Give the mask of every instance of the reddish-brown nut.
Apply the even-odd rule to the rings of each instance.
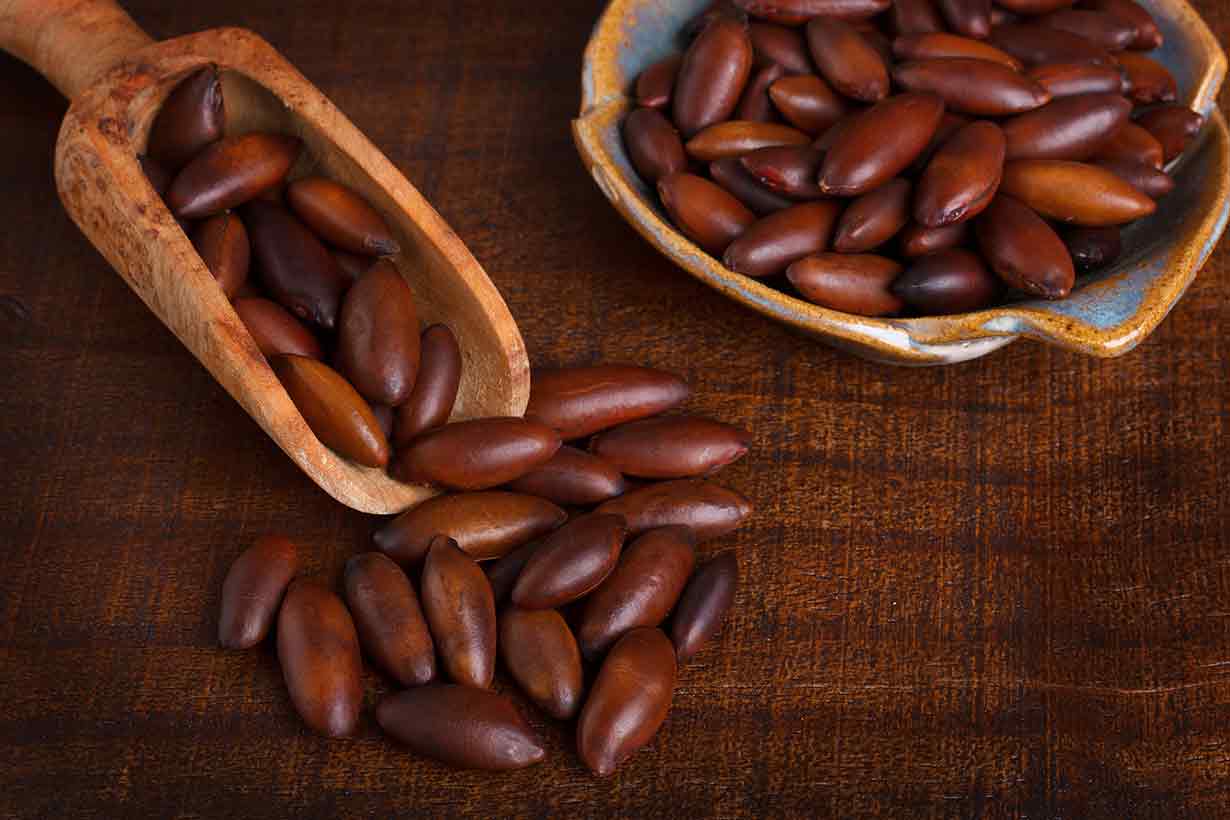
[[[626,483],[621,473],[607,461],[583,450],[563,445],[552,459],[545,464],[507,485],[510,490],[546,499],[561,505],[578,506],[592,506],[622,494],[626,488]]]
[[[1046,221],[1019,200],[1001,193],[975,223],[978,242],[984,258],[999,277],[1013,287],[1030,295],[1050,299],[1061,299],[1069,294],[1075,282],[1075,271],[1068,251],[1062,240]]]
[[[340,369],[363,396],[376,403],[395,406],[409,399],[416,380],[420,355],[420,336],[414,296],[401,273],[391,261],[383,259],[374,265],[347,292],[340,316],[336,358]]]
[[[1163,105],[1145,112],[1137,118],[1136,123],[1150,133],[1163,146],[1163,160],[1168,163],[1182,154],[1204,125],[1204,117],[1200,114],[1180,105]]]
[[[899,36],[893,41],[893,53],[897,59],[905,61],[952,57],[963,57],[987,60],[1000,63],[1019,72],[1023,67],[1021,62],[1014,57],[983,41],[943,32],[911,34]]]
[[[394,420],[394,408],[385,405],[375,404],[370,404],[371,410],[387,440],[392,441]]]
[[[638,77],[635,89],[636,103],[642,107],[658,109],[667,109],[670,104],[674,86],[683,58],[682,54],[673,54],[647,67]]]
[[[895,0],[889,11],[892,32],[898,36],[917,34],[940,33],[945,32],[946,26],[933,0]]]
[[[918,156],[905,173],[910,176],[915,177],[921,176],[934,156],[958,131],[974,122],[973,118],[949,112],[945,112],[936,131],[926,149]]]
[[[1097,159],[1128,161],[1145,164],[1157,169],[1162,169],[1165,157],[1165,150],[1160,141],[1144,128],[1134,122],[1125,122],[1103,142],[1096,153]]]
[[[1135,26],[1114,15],[1094,10],[1065,8],[1051,13],[1037,19],[1041,24],[1082,36],[1104,49],[1114,52],[1123,50],[1133,43],[1137,35],[1137,30]]]
[[[574,440],[613,426],[665,412],[684,402],[689,394],[688,386],[681,378],[661,370],[628,365],[607,364],[595,366],[532,370],[531,396],[524,416],[555,428],[564,440]]]
[[[1028,73],[1031,78],[1048,91],[1054,99],[1089,94],[1102,94],[1106,93],[1121,94],[1124,89],[1124,74],[1117,65],[1094,63],[1048,63],[1034,67]]]
[[[239,206],[281,183],[298,157],[303,143],[296,138],[264,133],[251,133],[240,136],[226,138],[211,144],[193,158],[175,177],[166,195],[167,205],[175,216],[182,219],[200,219]]]
[[[887,10],[893,0],[734,0],[736,5],[751,15],[784,25],[796,26],[804,23],[815,17],[822,17],[846,20],[866,20]]]
[[[997,191],[1003,171],[1006,142],[1004,132],[990,121],[976,121],[960,129],[933,157],[918,183],[913,214],[917,222],[930,228],[969,220],[986,209]]]
[[[225,123],[225,111],[223,91],[216,65],[198,70],[177,85],[160,107],[149,134],[147,153],[171,173],[176,172],[209,145],[222,137]]]
[[[880,54],[860,33],[849,24],[837,19],[818,17],[807,23],[806,34],[811,56],[821,75],[841,94],[859,101],[870,103],[878,102],[888,95],[889,87],[888,70]]]
[[[682,141],[674,127],[659,110],[651,108],[640,108],[630,113],[625,119],[622,131],[624,143],[630,160],[637,172],[647,183],[654,184],[661,177],[686,170],[687,160]]]
[[[423,433],[397,452],[390,471],[396,479],[409,483],[433,484],[459,490],[481,490],[507,483],[546,463],[557,451],[561,442],[557,432],[544,425],[518,418],[496,417],[457,422]]]
[[[695,572],[680,597],[673,616],[669,632],[679,663],[684,663],[696,654],[719,630],[733,603],[737,588],[739,575],[737,558],[733,551],[726,551],[709,560]]]
[[[950,109],[977,116],[1001,116],[1025,112],[1041,107],[1051,100],[1051,94],[1027,76],[998,63],[984,60],[965,58],[938,58],[898,64],[894,69],[894,80],[907,91],[933,93],[939,96]]]
[[[724,158],[738,157],[763,148],[791,145],[809,145],[812,139],[800,130],[780,123],[731,120],[710,126],[695,135],[685,146],[689,156],[702,162],[709,162]]]
[[[748,22],[747,14],[731,0],[713,0],[701,12],[686,22],[681,32],[685,40],[692,40],[712,23],[721,20],[730,20],[746,26]]]
[[[1118,93],[1104,93],[1061,98],[1031,112],[1019,115],[1003,123],[1003,133],[1007,140],[1007,159],[1063,159],[1077,161],[1087,159],[1099,151],[1128,120],[1131,110],[1131,102]]]
[[[355,254],[331,247],[330,251],[342,272],[351,283],[358,280],[376,261],[375,257]]]
[[[1063,222],[1091,227],[1100,227],[1125,224],[1153,213],[1157,206],[1153,200],[1108,170],[1093,165],[1053,160],[1017,160],[1006,164],[1001,189],[1043,216]]]
[[[992,29],[989,40],[995,46],[1022,61],[1027,67],[1051,63],[1090,62],[1108,64],[1114,63],[1108,52],[1081,36],[1032,22],[1023,22],[997,26]]]
[[[791,283],[806,300],[823,307],[863,316],[883,316],[899,313],[905,305],[890,289],[891,283],[901,271],[901,265],[892,259],[872,254],[852,254],[826,253],[807,257],[791,265],[786,274]]]
[[[837,139],[824,157],[818,181],[819,188],[827,194],[841,196],[857,196],[884,184],[905,170],[927,146],[940,123],[944,109],[943,101],[933,94],[909,93],[894,96],[859,114]]]
[[[937,0],[937,4],[950,28],[960,34],[970,38],[983,39],[989,35],[991,28],[990,16],[991,10],[991,0]]]
[[[898,242],[902,256],[908,259],[923,256],[965,244],[969,236],[969,223],[964,222],[933,228],[913,223],[906,226],[899,235]]]
[[[247,232],[242,222],[233,213],[221,213],[198,224],[193,230],[191,240],[202,260],[229,299],[234,297],[247,279],[250,259],[250,247]]]
[[[628,492],[599,506],[595,512],[620,515],[627,521],[628,536],[634,536],[651,529],[679,524],[690,527],[696,535],[698,543],[718,538],[737,528],[753,511],[749,501],[738,493],[711,482],[696,480],[676,480],[656,483]]]
[[[284,536],[261,536],[231,564],[222,588],[219,624],[219,642],[224,649],[250,649],[264,640],[273,624],[286,589],[300,568],[298,548]]]
[[[628,423],[596,435],[590,442],[590,450],[626,475],[658,479],[684,478],[708,475],[738,460],[749,450],[749,434],[727,424],[698,416],[681,415],[677,416],[662,416]]]
[[[421,582],[423,611],[444,670],[450,679],[459,684],[480,688],[490,688],[494,674],[497,634],[497,626],[494,596],[486,576],[475,561],[458,547],[455,541],[443,534],[433,538],[424,563]]]
[[[673,120],[686,139],[709,126],[728,119],[735,109],[749,76],[753,60],[752,47],[744,24],[730,19],[718,19],[703,29],[686,51],[673,90]]]
[[[1148,11],[1134,0],[1086,0],[1082,3],[1083,7],[1109,14],[1132,26],[1137,34],[1129,47],[1136,50],[1151,51],[1162,46],[1163,36],[1156,22]]]
[[[581,656],[576,640],[564,619],[557,611],[549,609],[532,610],[508,607],[499,615],[499,654],[520,689],[542,710],[558,720],[570,720],[580,710],[584,685]]]
[[[823,194],[816,182],[825,154],[811,146],[786,146],[774,148],[768,148],[753,152],[740,158],[742,165],[756,180],[776,193],[794,200],[808,201],[821,198]]]
[[[511,599],[516,606],[529,609],[557,608],[586,595],[605,579],[615,566],[628,531],[623,516],[596,512],[576,517],[547,537],[525,564],[513,587]]]
[[[997,281],[977,255],[967,250],[955,248],[938,252],[915,260],[893,283],[892,291],[910,307],[924,315],[942,315],[962,313],[982,309],[991,304],[997,292]]]
[[[401,448],[419,435],[446,423],[455,403],[461,376],[461,353],[456,337],[446,325],[436,324],[424,330],[420,342],[419,370],[409,398],[397,408],[395,428],[395,445]]]
[[[304,722],[313,730],[330,737],[350,736],[357,728],[363,694],[360,648],[354,624],[345,606],[335,593],[318,580],[299,577],[289,585],[279,611],[276,634],[278,657],[292,702]]]
[[[895,235],[909,222],[911,185],[908,180],[896,179],[853,200],[843,212],[837,226],[833,241],[833,249],[842,253],[857,253],[871,250],[885,243]]]
[[[771,190],[752,175],[739,159],[728,158],[715,161],[708,166],[712,180],[735,197],[757,216],[764,216],[790,207],[794,202]]]
[[[316,359],[297,355],[276,355],[269,360],[271,366],[310,429],[322,443],[342,456],[365,466],[382,468],[389,462],[389,444],[368,404],[341,375]]]
[[[825,250],[841,208],[832,200],[797,204],[790,208],[762,218],[752,225],[725,250],[724,263],[731,270],[753,277],[765,277],[781,273],[793,262],[805,256]]]
[[[492,589],[497,608],[503,606],[509,598],[516,581],[528,560],[541,545],[536,541],[524,545],[496,560],[482,565]]]
[[[1014,14],[1031,16],[1035,16],[1071,6],[1075,0],[995,0],[996,5]]]
[[[389,226],[379,212],[353,190],[332,180],[321,177],[305,177],[290,183],[285,192],[287,202],[299,218],[321,237],[334,245],[352,253],[379,256],[398,254],[401,248]]]
[[[659,196],[672,220],[681,231],[704,250],[714,255],[720,255],[728,245],[753,223],[756,218],[745,206],[722,188],[709,180],[689,173],[676,173],[660,179],[657,184]]]
[[[761,65],[779,65],[788,74],[811,74],[815,70],[810,58],[804,38],[798,30],[771,23],[753,22],[748,26],[748,34],[751,41],[756,62]]]
[[[283,354],[320,358],[322,354],[320,343],[305,326],[281,306],[269,300],[257,297],[240,297],[235,300],[232,306],[263,354],[270,358]]]
[[[786,75],[786,70],[774,62],[754,69],[734,114],[734,120],[753,122],[775,122],[778,114],[769,95],[769,88],[777,81]]]
[[[417,596],[408,578],[394,562],[381,553],[367,552],[352,557],[345,565],[344,578],[345,600],[353,616],[363,651],[402,686],[420,686],[429,682],[435,677],[435,660],[434,645]]]
[[[1089,272],[1109,266],[1117,260],[1122,251],[1121,232],[1118,227],[1090,228],[1079,227],[1067,229],[1063,234],[1063,238],[1078,272]]]
[[[773,83],[769,90],[769,96],[775,107],[787,121],[809,134],[821,135],[849,113],[849,105],[820,77],[811,73],[785,77]]]
[[[1175,188],[1175,181],[1170,175],[1151,165],[1128,159],[1113,159],[1109,160],[1097,160],[1093,164],[1111,172],[1150,198],[1156,200],[1169,194]]]

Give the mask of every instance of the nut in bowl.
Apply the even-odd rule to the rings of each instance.
[[[693,84],[668,58],[686,51],[708,0],[611,0],[584,54],[582,115],[572,124],[578,150],[600,189],[641,235],[686,271],[747,307],[844,350],[878,361],[910,365],[950,364],[983,356],[1024,336],[1096,356],[1121,356],[1141,342],[1178,302],[1224,231],[1230,206],[1230,136],[1215,101],[1226,70],[1225,53],[1201,19],[1183,0],[1140,0],[1157,24],[1162,44],[1133,42],[1127,52],[1062,29],[1085,23],[1103,0],[1083,0],[1075,11],[1046,20],[995,26],[986,42],[946,35],[901,37],[891,4],[867,3],[872,20],[781,30],[752,15],[752,58],[737,89],[717,87],[702,104],[663,105],[662,96]],[[879,214],[896,207],[918,212],[922,162],[908,169],[894,156],[867,181],[854,178],[868,168],[846,168],[840,193],[825,160],[842,136],[825,131],[839,118],[872,104],[907,109],[910,97],[941,96],[948,110],[935,126],[933,110],[905,114],[925,131],[949,128],[962,139],[933,140],[956,157],[995,155],[995,134],[969,131],[969,121],[993,122],[1006,133],[1007,157],[994,207],[972,219],[968,251],[951,255],[952,279],[974,288],[981,265],[998,273],[995,299],[975,311],[957,301],[944,315],[911,300],[897,277],[901,260],[917,293],[918,278],[933,274],[897,253],[913,226],[885,228]],[[1023,233],[1066,240],[1061,265],[1029,295],[1012,266],[1031,255],[1006,252],[995,238]],[[1055,208],[1054,183],[1077,177],[1141,194],[1114,215],[1102,208]],[[928,199],[980,211],[992,201],[981,188],[939,185]],[[1170,138],[1185,128],[1153,106],[1167,99],[1200,115],[1174,118],[1204,123],[1176,158]],[[826,203],[835,192],[846,214],[858,203],[875,218],[844,226],[822,207],[792,215],[799,202]],[[755,163],[786,170],[778,190],[737,191],[741,169],[756,182]],[[860,230],[882,245],[848,257],[815,232],[838,234],[857,246]],[[627,140],[623,128],[639,101],[664,115],[638,117],[641,139]],[[1115,103],[1122,89],[1098,88],[1120,68],[1134,82],[1127,105]],[[1133,124],[1105,140],[1091,140],[1089,130],[1123,118],[1131,107]],[[678,203],[690,197],[720,199],[713,189],[731,191],[736,209],[724,200],[689,210]],[[849,71],[851,64],[875,65],[877,53],[884,60],[892,90],[870,71]],[[756,232],[794,236],[758,255]],[[687,156],[660,149],[673,127],[687,144]],[[974,65],[976,82],[953,84],[954,63]],[[1112,99],[1084,106],[1063,95],[1099,93]],[[833,283],[855,279],[859,287],[839,289],[844,300],[832,299]],[[772,108],[750,99],[758,86],[768,90]],[[715,183],[687,172],[701,159]],[[755,118],[774,119],[773,106],[786,122],[755,128]],[[903,177],[916,188],[907,199],[895,195]],[[867,34],[868,49],[850,39],[851,30]],[[894,128],[868,129],[864,116],[861,130],[897,136]],[[781,264],[803,260],[786,280]],[[1062,132],[1070,141],[1057,147],[1047,136]],[[1058,34],[1032,37],[1045,22]],[[817,144],[801,145],[791,125]],[[1149,151],[1164,147],[1163,169]],[[1074,265],[1078,274],[1073,285],[1062,275]],[[804,73],[809,45],[815,67]],[[1064,117],[1079,128],[1055,126]]]

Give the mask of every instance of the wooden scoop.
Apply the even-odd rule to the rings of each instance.
[[[504,301],[469,251],[427,201],[327,98],[261,37],[245,29],[216,29],[155,44],[113,0],[0,0],[0,46],[36,68],[72,101],[59,134],[54,170],[61,199],[72,219],[139,296],[288,455],[329,494],[350,507],[372,513],[395,513],[427,499],[436,491],[393,481],[386,473],[349,462],[322,445],[308,427],[181,228],[145,178],[136,158],[144,151],[151,125],[164,99],[181,80],[209,63],[219,67],[223,82],[228,133],[267,131],[296,135],[305,142],[303,157],[291,175],[321,174],[355,188],[385,216],[404,251],[394,260],[415,294],[422,322],[446,322],[457,335],[463,352],[462,382],[452,418],[522,415],[529,396],[529,367],[523,341]]]

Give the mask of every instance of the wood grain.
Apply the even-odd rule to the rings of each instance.
[[[1089,817],[1225,817],[1230,798],[1230,350],[1227,340],[1229,255],[1223,245],[1169,320],[1134,353],[1105,362],[1023,342],[975,363],[939,370],[894,370],[837,354],[751,315],[676,270],[636,237],[586,177],[567,130],[580,95],[577,67],[599,0],[552,3],[548,19],[510,0],[355,4],[222,0],[200,5],[135,0],[126,6],[158,38],[221,25],[247,25],[270,40],[338,105],[436,206],[491,274],[518,320],[534,363],[632,361],[682,371],[695,387],[691,407],[754,431],[755,451],[721,476],[759,505],[750,525],[701,551],[738,548],[744,576],[733,619],[717,642],[682,670],[674,708],[661,735],[611,780],[594,780],[576,760],[571,729],[534,718],[549,740],[545,765],[505,776],[459,773],[413,758],[379,737],[369,710],[360,739],[333,743],[312,735],[294,716],[270,647],[240,655],[214,648],[219,590],[228,564],[256,535],[282,530],[304,546],[308,567],[337,581],[344,559],[367,546],[377,519],[345,509],[308,481],[110,270],[62,212],[51,181],[52,147],[65,105],[52,87],[15,60],[0,56],[0,190],[8,220],[0,238],[0,524],[7,547],[0,596],[0,817],[658,816]],[[1230,9],[1216,0],[1196,2],[1221,40],[1230,40]],[[388,687],[370,676],[369,705]]]

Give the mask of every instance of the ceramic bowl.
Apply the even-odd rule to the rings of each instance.
[[[580,155],[602,192],[641,235],[684,270],[743,305],[834,346],[877,361],[913,365],[950,364],[983,356],[1024,336],[1103,358],[1121,355],[1137,346],[1178,302],[1224,231],[1230,206],[1230,134],[1215,101],[1226,71],[1226,56],[1205,23],[1184,0],[1143,0],[1164,32],[1165,46],[1151,55],[1172,70],[1180,86],[1180,101],[1206,116],[1207,123],[1199,139],[1171,170],[1178,184],[1155,214],[1124,230],[1125,253],[1114,267],[1080,278],[1072,296],[1059,302],[1029,300],[956,316],[896,319],[866,318],[823,308],[727,269],[672,227],[653,190],[633,170],[621,140],[620,125],[631,104],[628,93],[643,68],[679,49],[682,26],[706,6],[709,0],[611,0],[595,29],[584,56],[582,109],[572,128]]]

